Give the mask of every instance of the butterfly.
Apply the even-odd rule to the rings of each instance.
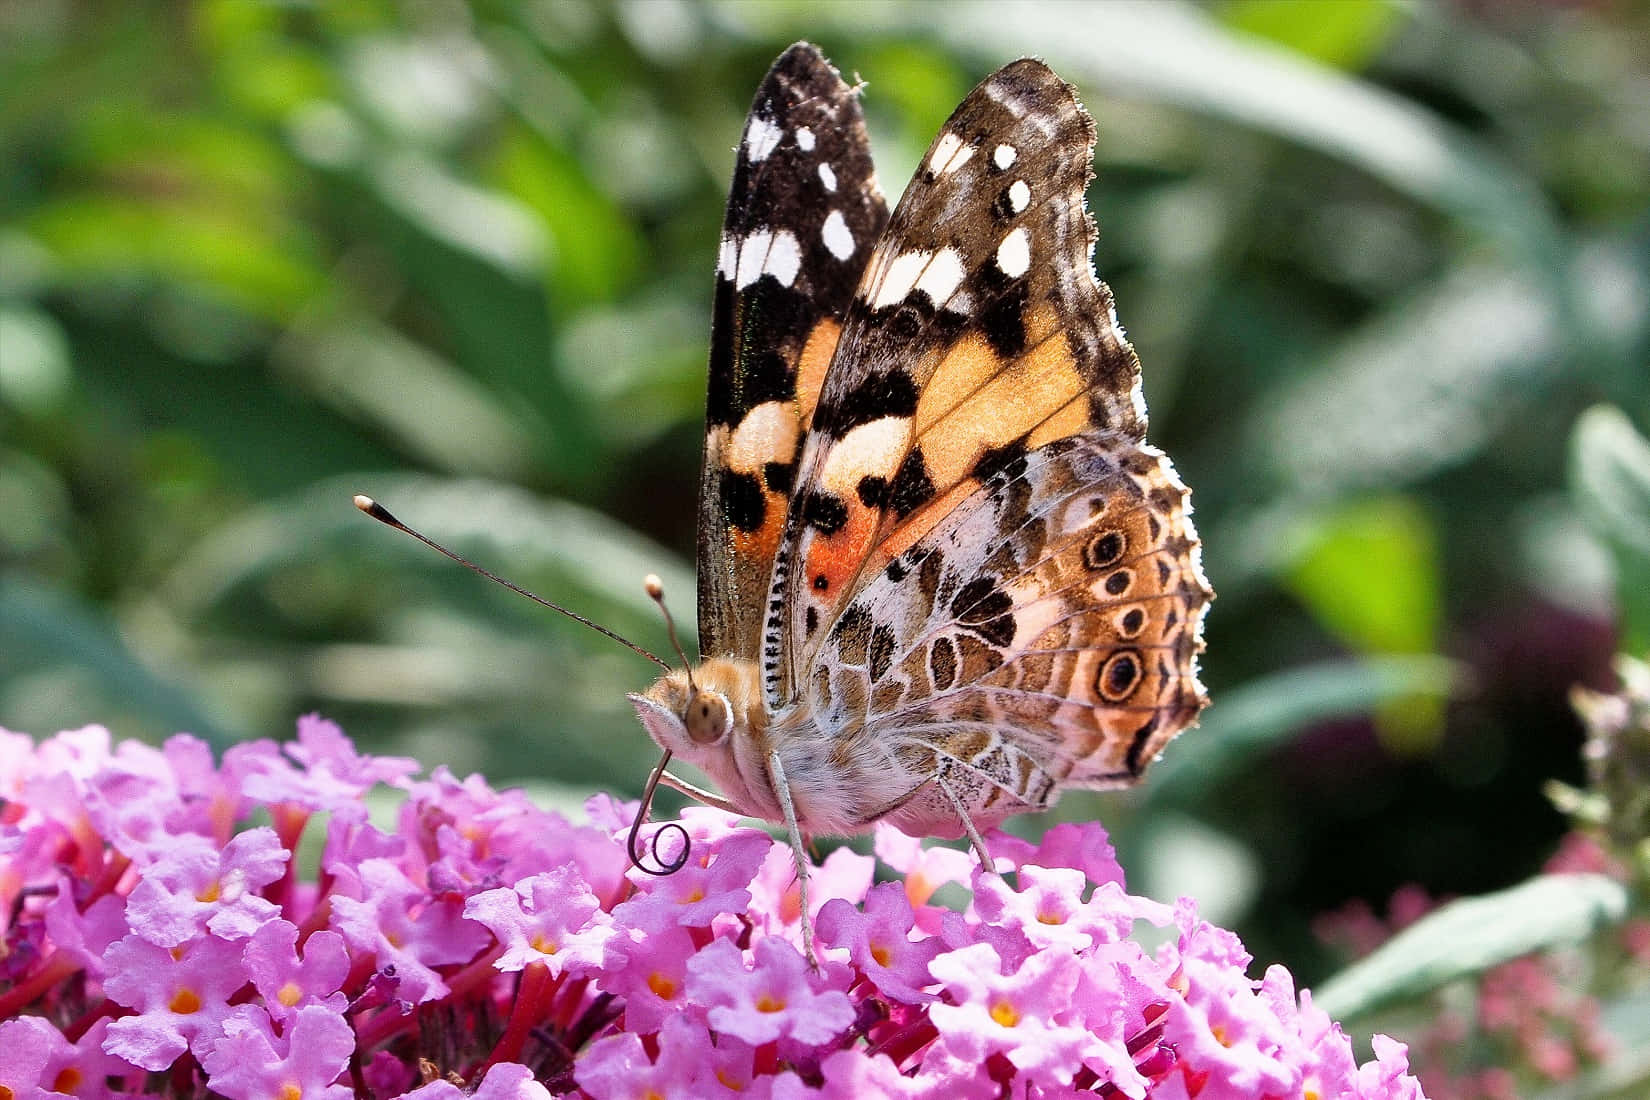
[[[699,662],[669,672],[631,702],[664,756],[652,779],[728,811],[785,825],[797,861],[805,942],[809,940],[805,837],[859,832],[885,821],[914,836],[967,837],[990,868],[981,832],[1010,815],[1049,808],[1065,789],[1128,787],[1208,702],[1196,668],[1211,589],[1203,573],[1187,489],[1164,454],[1147,443],[1139,363],[1090,264],[1096,233],[1085,207],[1095,127],[1071,88],[1038,60],[1013,61],[973,89],[940,131],[891,216],[878,187],[858,96],[814,46],[798,42],[778,58],[757,92],[740,143],[718,252],[698,522]],[[721,793],[700,789],[664,771],[677,756],[709,775]]]

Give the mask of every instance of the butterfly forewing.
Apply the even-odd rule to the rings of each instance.
[[[861,272],[888,216],[878,190],[857,95],[813,46],[800,42],[777,60],[757,92],[739,148],[718,255],[699,518],[699,626],[702,655],[757,658],[772,565],[781,538],[801,440]]]
[[[1084,208],[1094,129],[1071,89],[1040,62],[1024,59],[996,72],[967,97],[936,138],[866,266],[804,444],[791,518],[774,577],[770,608],[785,609],[765,648],[780,651],[765,679],[770,705],[779,709],[795,699],[809,675],[813,655],[855,593],[971,495],[1002,465],[1056,440],[1098,430],[1119,441],[1138,441],[1146,431],[1137,360],[1114,319],[1110,292],[1091,272],[1094,227]]]

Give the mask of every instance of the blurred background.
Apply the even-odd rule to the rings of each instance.
[[[90,3],[20,0],[0,7],[0,726],[42,734],[94,722],[149,740],[187,729],[217,744],[289,735],[297,714],[321,710],[367,748],[566,792],[638,792],[654,753],[623,697],[654,675],[636,656],[465,572],[351,508],[357,490],[480,562],[663,653],[666,636],[639,579],[658,571],[679,614],[691,617],[693,529],[712,272],[725,191],[749,99],[774,55],[804,36],[860,77],[883,184],[892,200],[941,122],[979,78],[1020,54],[1039,54],[1080,88],[1100,130],[1090,203],[1102,229],[1096,262],[1142,359],[1153,434],[1192,485],[1215,603],[1205,667],[1215,704],[1135,794],[1067,797],[1056,816],[1107,821],[1138,891],[1194,894],[1254,950],[1312,983],[1340,961],[1310,931],[1316,917],[1359,900],[1380,914],[1403,886],[1445,897],[1516,883],[1548,859],[1565,825],[1540,788],[1582,775],[1571,685],[1609,686],[1611,653],[1650,644],[1650,540],[1642,433],[1650,423],[1650,15],[1627,2],[890,4],[552,0]]]

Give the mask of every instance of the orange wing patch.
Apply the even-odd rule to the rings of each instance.
[[[828,367],[834,355],[842,329],[840,322],[826,317],[816,324],[803,347],[797,366],[796,398],[798,415],[802,426],[805,430],[811,422]]]
[[[1045,306],[1028,311],[1025,326],[1030,347],[1023,355],[1004,362],[981,334],[966,334],[940,362],[919,401],[916,417],[916,443],[922,450],[929,476],[937,488],[943,490],[963,479],[985,453],[1025,437],[1028,449],[1082,431],[1090,425],[1086,396],[1089,386],[1051,309]]]

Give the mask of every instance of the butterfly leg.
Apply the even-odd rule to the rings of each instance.
[[[813,935],[809,904],[809,862],[804,846],[803,837],[781,759],[776,751],[768,756],[768,763],[773,784],[782,808],[789,836],[799,887],[803,952],[811,969],[818,970],[818,963],[814,952]]]
[[[961,799],[949,783],[943,768],[935,773],[934,780],[941,790],[951,802],[978,858],[982,868],[995,873],[995,862],[989,853],[983,839]]]

